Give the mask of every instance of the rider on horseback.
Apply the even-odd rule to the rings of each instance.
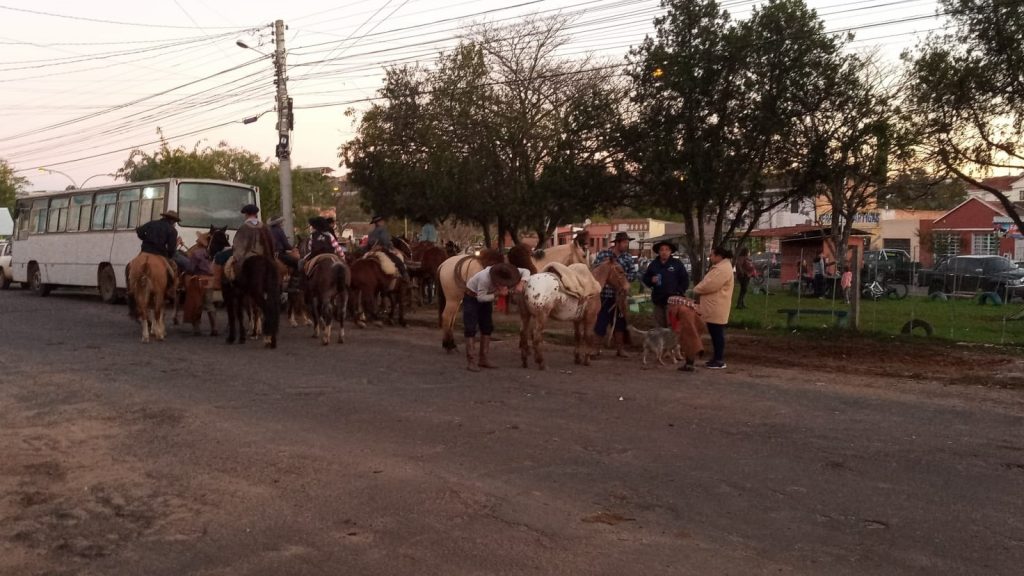
[[[370,223],[376,227],[370,232],[367,243],[367,252],[378,251],[383,252],[396,266],[403,280],[409,282],[409,276],[407,268],[404,261],[399,256],[395,254],[390,233],[388,229],[386,220],[383,216],[377,215],[372,218]]]
[[[161,219],[151,221],[141,226],[136,229],[137,236],[142,240],[141,252],[162,256],[174,262],[180,272],[186,272],[190,270],[190,264],[188,259],[185,255],[178,252],[179,237],[175,225],[180,219],[176,211],[170,210],[160,214]]]
[[[254,203],[243,207],[240,212],[246,216],[245,220],[234,236],[232,244],[234,265],[236,273],[240,271],[242,264],[249,256],[258,255],[264,255],[264,246],[261,239],[263,225],[258,216],[260,210]]]
[[[268,225],[272,240],[276,258],[294,273],[297,271],[298,259],[285,231],[282,227],[284,219],[283,215],[269,220]]]

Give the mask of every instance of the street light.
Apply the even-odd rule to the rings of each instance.
[[[81,187],[84,188],[88,181],[96,177],[104,176],[111,177],[115,177],[114,174],[106,173],[104,174],[97,174],[90,176],[82,183]]]
[[[63,172],[56,170],[49,169],[41,167],[37,168],[41,172],[53,174],[59,174],[64,176],[71,181],[71,189],[79,188],[78,187],[73,178],[69,175]]]

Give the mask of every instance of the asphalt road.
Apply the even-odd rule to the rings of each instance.
[[[436,331],[423,328],[348,329],[348,344],[322,347],[303,329],[284,328],[279,350],[233,345],[171,328],[167,342],[143,345],[124,308],[58,292],[44,299],[16,290],[0,293],[0,575],[57,574],[233,575],[720,574],[1021,574],[1024,558],[1024,408],[1021,392],[786,370],[784,358],[775,366],[731,364],[729,370],[683,374],[671,369],[640,370],[639,360],[600,359],[590,368],[574,367],[569,349],[550,348],[548,372],[519,369],[511,338],[496,344],[499,370],[467,374],[461,356],[443,354]]]

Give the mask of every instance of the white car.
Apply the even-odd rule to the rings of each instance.
[[[0,289],[8,289],[13,281],[11,265],[12,261],[11,250],[11,246],[10,242],[4,241],[0,243]]]

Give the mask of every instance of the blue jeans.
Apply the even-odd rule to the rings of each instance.
[[[595,334],[602,337],[606,336],[608,327],[611,323],[614,315],[615,322],[614,331],[624,333],[627,331],[627,324],[623,311],[616,308],[616,302],[615,298],[601,299],[601,308],[598,314],[594,330]]]

